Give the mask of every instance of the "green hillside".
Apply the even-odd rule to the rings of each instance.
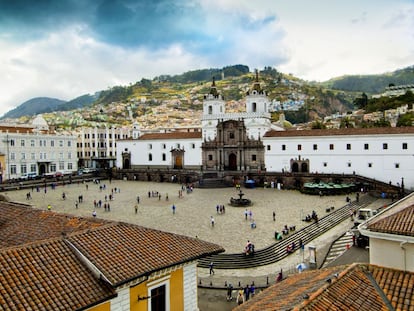
[[[387,86],[392,85],[401,85],[414,84],[414,65],[409,67],[391,72],[378,75],[353,75],[335,78],[322,83],[323,86],[328,88],[352,92],[357,92],[369,94],[375,94],[382,93]]]

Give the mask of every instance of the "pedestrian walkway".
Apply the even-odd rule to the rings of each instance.
[[[241,253],[229,254],[219,254],[207,257],[200,260],[198,266],[205,268],[213,261],[216,269],[241,269],[266,265],[275,263],[288,256],[297,250],[303,251],[304,246],[333,227],[346,220],[349,220],[349,216],[352,211],[356,211],[360,208],[367,206],[377,200],[369,195],[364,195],[358,200],[332,211],[327,215],[317,220],[312,220],[312,222],[302,229],[293,231],[289,230],[284,237],[280,236],[281,240],[274,243],[263,249],[257,250],[252,254]],[[280,235],[275,233],[275,238]]]

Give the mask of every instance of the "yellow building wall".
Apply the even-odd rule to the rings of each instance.
[[[0,175],[2,175],[2,181],[5,181],[7,177],[6,174],[6,170],[5,155],[1,154],[0,155]]]
[[[183,270],[184,269],[180,268],[170,274],[169,282],[170,296],[170,311],[182,311],[184,308],[184,289]],[[130,288],[130,311],[148,311],[148,300],[146,299],[138,301],[138,297],[148,297],[148,288],[147,286],[148,282],[144,282],[136,286]],[[152,279],[151,282],[157,281],[156,279]],[[159,278],[161,279],[165,277],[165,275]]]
[[[109,300],[108,302],[105,302],[95,306],[88,309],[86,310],[91,311],[108,311],[112,310],[110,309],[111,305]]]
[[[183,270],[182,268],[180,269],[175,271],[171,274],[170,285],[170,303],[171,311],[180,311],[184,310],[184,285]]]

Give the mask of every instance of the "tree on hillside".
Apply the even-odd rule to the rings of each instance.
[[[397,122],[397,127],[409,126],[413,126],[414,124],[414,113],[412,112],[402,115],[400,115]]]
[[[355,98],[354,103],[355,106],[362,109],[365,109],[368,104],[368,96],[364,93],[362,93],[360,97]]]

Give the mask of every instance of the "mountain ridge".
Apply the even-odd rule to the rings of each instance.
[[[94,94],[85,94],[68,101],[46,97],[38,97],[30,99],[3,115],[0,119],[15,118],[59,111],[67,111],[97,106],[106,106],[114,102],[128,101],[134,98],[151,97],[150,105],[171,98],[179,98],[185,101],[190,101],[208,92],[213,77],[221,86],[220,90],[227,100],[239,100],[244,96],[239,84],[248,84],[254,82],[255,76],[246,65],[234,65],[221,68],[214,68],[194,70],[177,75],[160,75],[151,80],[143,78],[134,84],[127,86],[115,86],[106,90],[99,91]],[[329,105],[338,100],[346,107],[350,108],[354,99],[362,93],[373,94],[382,92],[389,84],[409,84],[414,83],[414,65],[388,73],[376,75],[350,75],[334,78],[324,82],[308,82],[290,75],[284,74],[269,66],[259,71],[260,79],[265,82],[271,99],[289,99],[296,90],[306,89],[308,95],[317,99],[313,101],[321,103],[320,111],[323,107],[329,112]],[[296,89],[286,88],[281,87],[284,81],[290,81],[296,85]],[[311,89],[313,85],[315,89]]]

